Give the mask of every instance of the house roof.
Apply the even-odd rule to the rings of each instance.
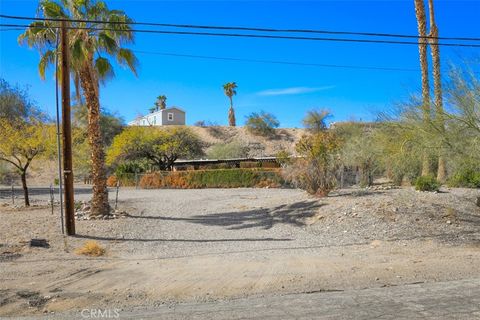
[[[178,107],[174,106],[172,107],[170,107],[163,110],[161,110],[159,111],[170,110],[175,109],[181,112],[185,113],[186,112],[182,109]]]

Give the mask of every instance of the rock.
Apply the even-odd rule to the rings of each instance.
[[[451,220],[446,220],[448,221],[445,223],[450,224],[452,223]]]

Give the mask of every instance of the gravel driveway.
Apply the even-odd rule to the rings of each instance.
[[[11,209],[7,206],[0,207],[0,250],[0,315],[38,314],[44,312],[61,312],[93,307],[126,309],[139,306],[151,309],[167,304],[212,302],[249,297],[263,297],[324,291],[340,291],[479,278],[480,210],[474,203],[476,190],[454,189],[438,193],[420,193],[408,188],[387,190],[341,190],[324,199],[316,199],[299,190],[287,189],[120,190],[118,207],[128,213],[127,217],[110,220],[80,220],[76,222],[77,236],[64,239],[59,233],[60,227],[57,213],[51,214],[48,206],[25,209]],[[94,239],[107,248],[107,256],[96,258],[80,257],[72,252],[86,241]],[[32,238],[47,238],[52,246],[48,249],[26,247],[23,242]],[[48,195],[33,196],[35,203],[46,202]],[[87,200],[89,195],[83,191],[76,200]]]

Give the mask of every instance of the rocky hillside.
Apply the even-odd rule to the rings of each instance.
[[[305,133],[304,129],[287,128],[275,129],[275,134],[268,137],[253,134],[243,127],[235,127],[213,126],[211,127],[190,127],[204,142],[206,146],[205,151],[208,153],[209,148],[216,144],[223,144],[235,142],[246,146],[250,150],[248,155],[253,157],[268,156],[273,156],[278,152],[284,150],[293,154],[295,150],[295,144],[301,137]]]

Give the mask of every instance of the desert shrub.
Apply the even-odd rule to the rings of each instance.
[[[162,184],[161,182],[162,187],[174,188],[185,189],[189,188],[190,184],[188,183],[186,179],[188,176],[188,171],[184,172],[171,172],[163,177]]]
[[[147,189],[152,189],[161,188],[163,185],[163,176],[159,173],[150,173],[142,176],[139,182],[139,186],[142,188]]]
[[[118,181],[116,177],[116,176],[111,175],[113,176],[109,176],[107,180],[107,186],[110,187],[114,187],[116,186]]]
[[[223,144],[216,144],[211,147],[207,152],[207,157],[210,159],[226,159],[239,158],[243,158],[248,157],[249,147],[239,142],[234,141],[229,143]]]
[[[358,168],[360,179],[359,183],[361,187],[371,186],[373,184],[374,176],[382,171],[381,160],[381,149],[379,146],[378,140],[374,124],[370,124],[357,122],[350,122],[335,126],[335,133],[341,138],[342,142],[341,150],[340,154],[342,163],[345,167],[352,168]]]
[[[433,175],[425,175],[427,176],[422,176],[418,177],[415,181],[415,189],[421,191],[438,191],[440,187],[440,183],[437,180]]]
[[[280,124],[276,117],[273,114],[262,111],[259,113],[254,112],[247,116],[246,119],[245,126],[249,132],[258,135],[267,136],[272,136],[275,132],[275,128],[278,128]]]
[[[459,169],[449,180],[447,184],[451,187],[457,187],[476,188],[480,188],[480,171],[470,168]]]
[[[193,125],[193,126],[202,127],[206,127],[207,125],[205,120],[200,120],[196,121]]]
[[[75,253],[80,255],[95,256],[93,257],[103,256],[106,252],[106,250],[95,241],[86,241],[82,247],[77,249]]]
[[[333,190],[336,184],[336,178],[335,173],[337,168],[338,162],[339,140],[333,132],[324,130],[315,134],[303,136],[296,146],[297,152],[304,157],[299,159],[286,170],[284,170],[286,179],[296,186],[305,190],[309,193],[320,196],[327,196],[330,191]]]
[[[280,150],[282,151],[277,152],[276,156],[277,160],[277,163],[282,167],[284,167],[293,163],[290,153],[285,150]]]

